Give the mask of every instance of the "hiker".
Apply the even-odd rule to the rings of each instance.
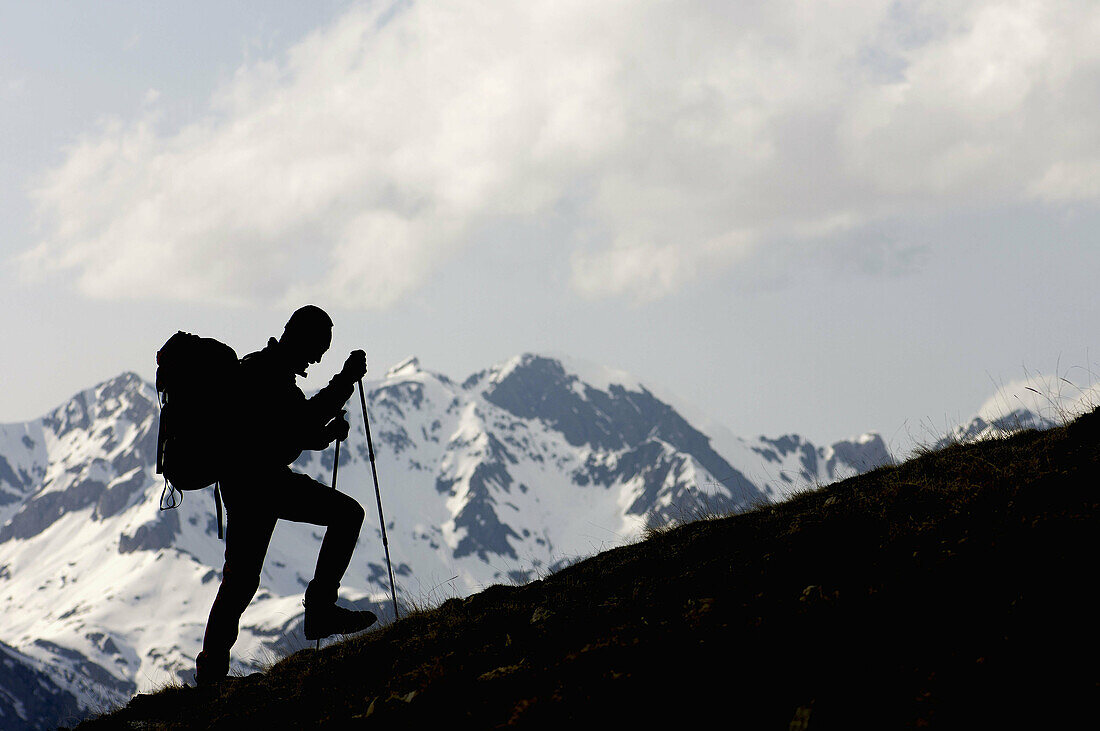
[[[296,384],[295,375],[304,375],[310,364],[318,363],[331,344],[332,321],[322,309],[310,304],[293,313],[279,339],[271,338],[264,349],[241,358],[241,380],[256,406],[239,441],[241,460],[225,470],[220,482],[227,515],[222,581],[210,612],[201,651],[196,660],[196,683],[203,685],[219,681],[228,674],[230,650],[237,637],[240,617],[258,588],[262,566],[277,519],[327,526],[313,577],[306,588],[304,631],[308,640],[361,631],[378,619],[371,611],[352,611],[336,605],[338,587],[350,561],[365,513],[356,500],[288,467],[305,450],[322,450],[334,441],[346,439],[350,428],[341,409],[366,371],[365,352],[354,350],[330,383],[308,400]]]

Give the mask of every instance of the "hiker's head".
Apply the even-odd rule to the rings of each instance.
[[[319,362],[331,343],[333,322],[330,317],[320,308],[314,305],[307,305],[294,312],[286,324],[282,335],[279,340],[289,358],[296,373],[303,375],[310,364]]]

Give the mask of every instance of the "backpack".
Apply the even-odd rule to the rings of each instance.
[[[216,340],[178,331],[157,351],[156,389],[160,398],[161,408],[157,446],[156,473],[164,475],[165,487],[161,497],[161,510],[172,509],[182,503],[183,491],[197,490],[213,485],[219,538],[223,538],[220,477],[229,464],[231,439],[230,420],[231,405],[239,398],[241,383],[239,360],[231,347]]]

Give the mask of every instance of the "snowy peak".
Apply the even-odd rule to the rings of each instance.
[[[62,438],[74,430],[86,430],[92,428],[95,422],[113,419],[117,417],[122,418],[133,424],[142,424],[157,415],[157,403],[154,389],[133,372],[126,372],[119,376],[99,384],[78,394],[45,417],[43,423],[58,439]]]
[[[1057,426],[1056,422],[1027,408],[1020,408],[995,416],[978,414],[967,423],[958,425],[933,445],[932,450],[941,449],[955,443],[966,443],[1000,437],[1019,431],[1029,429],[1045,430]]]
[[[414,356],[405,359],[388,369],[385,375],[387,378],[391,378],[405,376],[410,376],[420,371],[420,363],[418,358]]]
[[[578,366],[568,361],[526,353],[468,379],[464,386],[477,392],[487,402],[531,429],[552,433],[565,442],[561,451],[574,451],[574,460],[559,462],[575,486],[618,489],[620,506],[627,533],[645,522],[661,522],[682,517],[701,507],[701,499],[714,511],[732,510],[764,498],[764,493],[745,474],[713,449],[709,438],[690,425],[672,406],[660,400],[630,375],[609,369]],[[532,455],[538,461],[556,459],[557,451],[546,455],[537,450]],[[700,485],[708,485],[703,498]],[[589,374],[583,378],[574,369]]]
[[[854,439],[835,442],[828,448],[821,450],[820,457],[825,460],[825,471],[830,479],[835,480],[875,469],[882,466],[894,464],[894,460],[881,436],[875,433],[866,433]]]
[[[874,433],[867,433],[853,439],[837,441],[826,447],[817,447],[796,434],[789,434],[777,438],[759,437],[751,449],[769,463],[777,465],[788,464],[795,466],[798,481],[805,485],[838,480],[883,466],[893,464],[894,460],[881,436]],[[790,472],[780,472],[780,478],[791,485],[795,482]]]
[[[547,374],[563,377],[567,382],[580,384],[588,388],[608,392],[615,386],[632,391],[641,391],[646,390],[635,377],[627,372],[587,362],[581,359],[549,356],[530,353],[524,353],[507,360],[470,378],[479,379],[483,378],[492,384],[498,384],[517,373],[529,372]]]
[[[620,448],[624,445],[622,439],[608,434],[607,425],[610,418],[597,412],[584,396],[586,390],[576,377],[566,373],[559,361],[530,355],[524,355],[492,370],[481,393],[485,400],[518,417],[543,420],[550,427],[563,433],[568,442],[576,446],[587,443],[600,447]]]
[[[672,410],[657,401],[644,389],[629,391],[621,385],[607,384],[605,390],[582,381],[578,375],[567,371],[561,361],[531,354],[527,354],[512,359],[490,371],[481,394],[486,400],[518,417],[541,420],[551,428],[562,433],[570,444],[577,446],[586,444],[595,448],[614,449],[636,446],[645,439],[656,434],[659,429],[651,423],[651,417],[659,417]]]
[[[125,373],[78,394],[38,422],[24,425],[20,442],[26,449],[21,453],[17,448],[15,457],[19,465],[20,503],[7,485],[2,486],[8,496],[0,499],[10,509],[0,513],[5,520],[0,529],[0,543],[13,539],[28,539],[41,533],[65,515],[92,506],[91,520],[103,520],[122,512],[151,482],[150,468],[155,464],[158,408],[154,389],[133,373]],[[0,480],[10,483],[13,470],[9,461],[0,454]]]

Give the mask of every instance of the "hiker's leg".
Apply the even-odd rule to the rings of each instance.
[[[197,663],[199,674],[203,673],[205,665],[209,665],[216,676],[223,663],[227,670],[229,651],[237,638],[240,618],[257,590],[264,559],[277,518],[266,509],[257,510],[257,506],[226,499],[227,521],[225,537],[225,557],[221,584],[211,609],[204,637],[203,650]]]
[[[353,498],[307,476],[289,471],[280,484],[281,489],[269,494],[280,518],[327,527],[318,556],[314,579],[307,588],[306,601],[316,600],[328,603],[335,602],[340,582],[349,565],[365,514],[361,505]]]
[[[350,563],[365,515],[363,508],[357,501],[345,494],[329,489],[326,495],[326,499],[319,502],[318,507],[328,519],[326,532],[318,555],[314,577],[320,588],[319,598],[325,601],[335,601],[339,585]]]
[[[268,497],[277,508],[279,518],[325,526],[326,530],[319,553],[314,577],[307,587],[305,594],[305,615],[302,629],[307,640],[318,640],[337,634],[350,634],[366,629],[378,619],[370,610],[353,611],[336,605],[339,584],[349,565],[364,517],[364,510],[354,499],[304,475],[294,473],[288,469],[279,483],[278,489],[269,492]]]

